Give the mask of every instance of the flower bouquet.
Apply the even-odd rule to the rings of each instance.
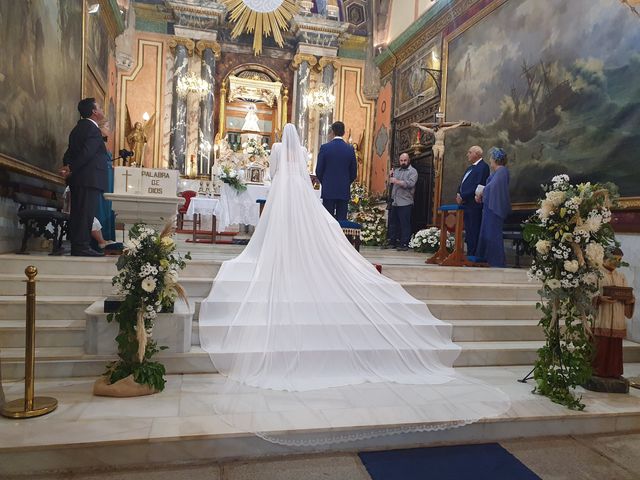
[[[118,294],[124,298],[116,313],[112,313],[107,316],[108,321],[117,321],[119,325],[119,333],[116,338],[119,360],[109,363],[105,375],[108,386],[131,376],[135,384],[149,386],[148,394],[163,390],[165,369],[159,362],[151,361],[152,356],[167,347],[158,346],[151,336],[154,320],[160,312],[171,310],[178,296],[186,301],[186,295],[178,280],[178,271],[186,266],[185,259],[191,259],[189,252],[183,257],[177,252],[173,237],[173,226],[169,224],[160,232],[139,222],[130,229],[124,252],[117,260],[118,273],[113,278],[112,282]]]
[[[440,247],[440,229],[436,227],[429,227],[431,228],[424,229],[417,232],[413,235],[409,243],[409,247],[414,249],[419,252],[430,253],[436,253]],[[455,237],[449,232],[447,232],[446,249],[452,251],[455,245]]]
[[[233,166],[229,165],[224,165],[219,168],[218,175],[221,181],[229,185],[234,188],[238,192],[242,192],[247,189],[246,185],[240,177],[238,171]]]
[[[255,139],[251,138],[246,142],[242,144],[243,153],[251,157],[266,157],[269,155],[268,150]]]
[[[617,194],[617,188],[611,184],[595,184],[587,183],[572,185],[567,175],[559,175],[552,178],[551,186],[542,186],[546,193],[534,215],[528,219],[523,228],[524,239],[535,249],[535,256],[528,273],[529,277],[542,283],[540,294],[543,301],[537,304],[543,316],[540,322],[546,337],[546,344],[539,350],[534,374],[537,384],[535,391],[572,409],[583,409],[584,405],[570,390],[584,383],[591,375],[591,348],[590,333],[594,314],[592,300],[598,291],[598,282],[606,248],[617,243],[610,223],[611,207]]]

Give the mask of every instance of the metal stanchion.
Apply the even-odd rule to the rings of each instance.
[[[5,403],[0,413],[5,417],[14,418],[28,418],[37,417],[51,412],[57,408],[57,399],[50,397],[34,397],[34,392],[35,346],[35,318],[36,296],[36,283],[35,278],[37,274],[37,268],[34,266],[29,266],[25,269],[25,273],[28,278],[27,282],[26,305],[26,339],[25,362],[25,398]]]

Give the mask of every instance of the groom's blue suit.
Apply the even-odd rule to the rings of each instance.
[[[337,137],[332,141],[322,145],[319,150],[316,168],[316,175],[322,186],[322,197],[324,206],[338,221],[346,220],[348,203],[350,196],[350,185],[357,177],[357,163],[354,148],[341,138]]]

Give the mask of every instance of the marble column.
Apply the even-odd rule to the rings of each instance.
[[[336,67],[335,66],[335,59],[324,57],[319,60],[319,66],[322,72],[322,83],[331,91],[333,91],[333,87]],[[319,146],[328,142],[328,132],[330,127],[333,122],[333,111],[319,115]]]
[[[307,54],[295,54],[293,61],[292,66],[296,71],[294,78],[294,82],[296,86],[296,93],[293,117],[299,133],[302,145],[307,146],[308,142],[309,134],[308,130],[309,126],[309,112],[305,104],[305,97],[309,89],[311,74],[311,68],[316,65],[317,61],[315,56]]]
[[[175,57],[174,64],[173,98],[171,114],[170,148],[169,169],[178,169],[181,174],[186,174],[187,116],[187,109],[186,96],[179,95],[177,89],[178,79],[188,72],[188,58],[193,54],[194,46],[193,40],[182,38],[174,38],[170,40],[169,45]]]
[[[201,78],[207,82],[210,89],[208,94],[201,100],[198,139],[198,153],[197,172],[198,176],[209,176],[211,171],[211,157],[214,145],[215,131],[214,119],[215,105],[214,101],[215,83],[215,65],[216,59],[220,58],[221,47],[217,42],[201,40],[196,43],[196,52],[202,57],[201,66]]]

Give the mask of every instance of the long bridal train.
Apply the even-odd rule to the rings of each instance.
[[[317,433],[303,442],[319,443],[345,440],[336,428],[362,426],[358,438],[397,431],[430,430],[457,426],[504,413],[510,404],[505,393],[461,374],[451,367],[461,349],[451,341],[451,326],[432,316],[426,305],[409,295],[398,283],[382,275],[350,245],[339,226],[314,195],[306,169],[306,160],[294,126],[285,126],[282,145],[272,150],[272,185],[262,217],[249,244],[239,256],[223,264],[199,313],[201,346],[209,353],[217,369],[229,379],[216,398],[214,408],[236,428],[260,434],[269,440],[297,443],[303,441],[277,432],[312,429]]]

